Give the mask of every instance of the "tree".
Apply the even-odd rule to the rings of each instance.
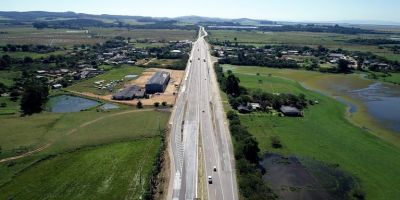
[[[1,82],[0,83],[0,95],[6,92],[7,90],[7,86]]]
[[[159,102],[155,102],[154,105],[154,107],[158,108],[160,105],[160,103]]]
[[[139,101],[136,106],[138,109],[142,109],[143,107],[142,103],[143,102]]]
[[[21,105],[21,109],[24,115],[30,115],[34,113],[38,113],[42,111],[43,109],[43,105],[47,102],[48,98],[49,90],[48,85],[44,82],[35,78],[29,78],[24,84],[24,89],[20,105]]]
[[[163,107],[167,106],[167,102],[163,101],[165,102],[162,102],[162,106],[165,106]]]
[[[248,137],[244,139],[243,144],[243,148],[242,150],[244,155],[246,159],[253,163],[258,163],[259,159],[258,154],[260,150],[258,146],[258,142],[252,137]]]
[[[24,58],[24,63],[28,64],[33,62],[33,59],[31,57],[27,56]]]
[[[239,96],[240,94],[240,89],[239,85],[240,81],[234,74],[229,74],[226,81],[226,90],[227,94],[234,96]]]
[[[346,73],[350,72],[349,63],[347,60],[341,59],[338,62],[338,72],[342,73]]]

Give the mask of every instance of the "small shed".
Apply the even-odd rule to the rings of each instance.
[[[289,106],[281,106],[280,110],[285,116],[298,117],[303,116],[303,112],[301,111],[295,107]]]

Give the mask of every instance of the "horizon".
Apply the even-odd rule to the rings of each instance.
[[[271,0],[267,1],[251,0],[247,3],[243,2],[237,2],[233,3],[226,0],[215,2],[207,0],[201,2],[192,2],[188,3],[182,0],[172,0],[167,2],[163,2],[159,0],[151,0],[139,3],[126,0],[115,0],[111,2],[103,0],[98,1],[90,0],[80,1],[78,5],[72,1],[62,0],[55,3],[50,0],[16,0],[12,1],[6,0],[0,11],[10,12],[14,11],[19,12],[37,11],[54,12],[72,12],[99,15],[103,14],[110,15],[145,16],[161,18],[173,18],[185,16],[197,16],[213,18],[230,19],[248,18],[249,19],[294,22],[305,22],[322,23],[337,22],[350,23],[354,21],[365,23],[371,22],[391,25],[396,24],[400,24],[400,17],[397,13],[397,8],[400,7],[400,2],[389,0],[378,1],[370,0],[365,1],[357,0],[350,2],[343,0],[339,0],[332,2],[325,0],[314,2],[311,0]],[[204,13],[203,6],[208,4],[213,5]],[[340,15],[335,16],[335,13],[340,13]],[[291,5],[289,8],[285,5]],[[97,4],[94,8],[93,4]]]

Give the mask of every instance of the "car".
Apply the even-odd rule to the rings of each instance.
[[[202,110],[203,113],[206,111]]]
[[[217,171],[217,167],[215,165],[213,168],[214,173],[215,172]]]
[[[212,184],[212,176],[208,176],[208,183],[211,184]]]
[[[203,59],[204,62],[207,62],[205,61],[207,60]]]
[[[200,60],[200,58],[197,59]]]

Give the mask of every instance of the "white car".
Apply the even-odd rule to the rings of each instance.
[[[215,165],[213,168],[214,173],[215,172],[217,171],[217,167]]]
[[[211,184],[212,184],[212,176],[208,176],[208,183]]]

